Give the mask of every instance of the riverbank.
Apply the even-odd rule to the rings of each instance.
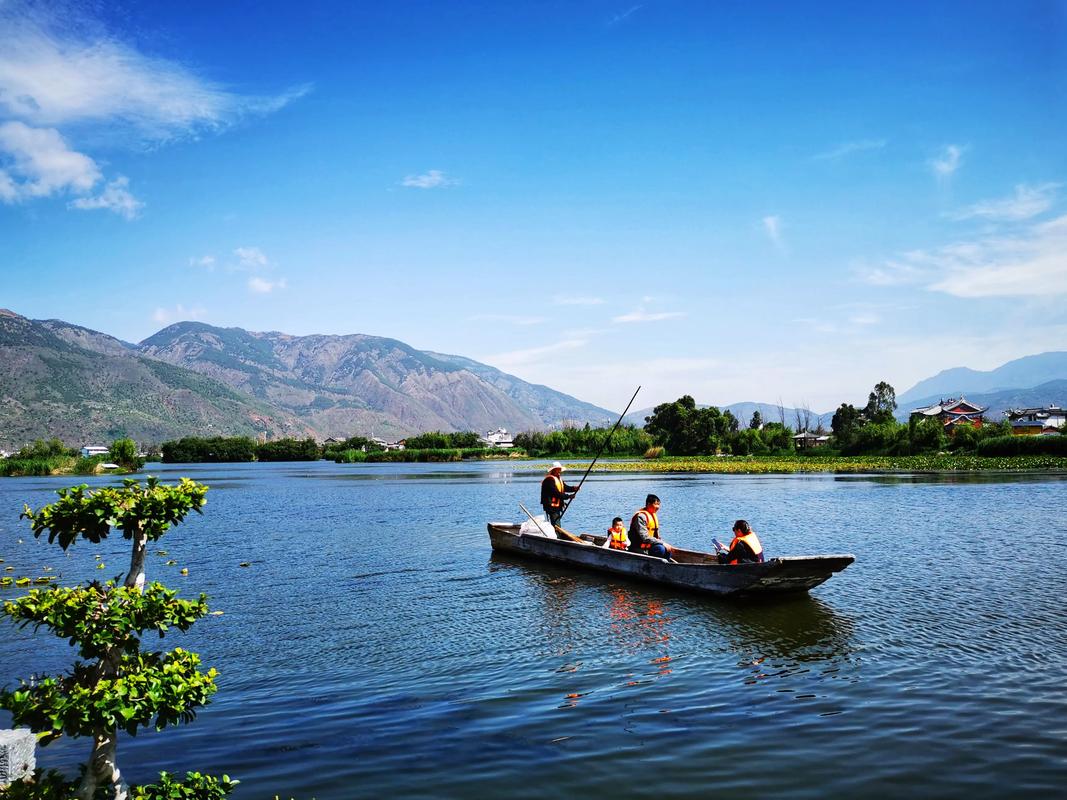
[[[54,456],[56,457],[22,459],[14,458],[0,459],[0,477],[61,476],[90,476],[102,474],[124,475],[131,474],[131,471],[120,467],[105,468],[106,459],[101,457]]]
[[[1067,456],[1032,456],[986,457],[969,455],[867,456],[705,456],[701,457],[618,460],[597,463],[595,472],[680,472],[738,474],[848,473],[978,472],[1040,472],[1067,471]],[[581,462],[566,464],[572,471],[584,470],[586,465]]]

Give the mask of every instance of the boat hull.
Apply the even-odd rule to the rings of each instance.
[[[585,544],[533,534],[522,534],[518,524],[491,521],[487,526],[493,550],[613,574],[721,596],[805,592],[826,581],[835,573],[844,569],[856,559],[850,554],[778,557],[756,564],[719,565],[714,554],[674,548],[675,564],[661,558],[601,547],[605,538],[584,534],[581,538],[591,544]]]

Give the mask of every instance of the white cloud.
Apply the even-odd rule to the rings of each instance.
[[[963,149],[960,145],[951,144],[944,147],[939,155],[929,160],[928,165],[936,176],[940,179],[946,179],[952,176],[959,168],[962,162]]]
[[[586,296],[577,296],[561,294],[557,294],[552,298],[552,302],[557,305],[574,306],[588,306],[601,305],[605,303],[604,299],[598,297]]]
[[[443,172],[439,170],[433,169],[419,175],[408,175],[402,180],[401,185],[405,187],[423,189],[442,188],[459,184],[458,180],[449,177]]]
[[[1062,184],[1049,182],[1035,186],[1020,184],[1015,187],[1014,196],[979,202],[951,216],[955,219],[960,220],[980,218],[998,221],[1019,221],[1028,219],[1043,213],[1052,206],[1056,192]]]
[[[869,140],[862,140],[845,142],[828,151],[812,156],[812,160],[837,160],[853,154],[867,151],[883,149],[888,141],[884,139],[871,139]]]
[[[128,191],[128,179],[124,176],[120,176],[108,183],[100,194],[96,196],[76,199],[69,203],[70,207],[82,210],[104,209],[112,211],[129,220],[136,218],[145,204],[137,199]]]
[[[211,254],[202,256],[189,258],[189,266],[204,268],[210,271],[213,270],[216,260]]]
[[[612,321],[616,323],[632,323],[653,322],[685,317],[687,312],[649,312],[642,307],[626,314],[614,317]]]
[[[35,128],[18,121],[0,122],[0,156],[5,156],[9,162],[7,170],[0,170],[0,199],[10,203],[32,198],[44,197],[61,192],[87,193],[101,178],[101,173],[93,159],[70,148],[60,133],[54,129]]]
[[[485,357],[481,360],[500,369],[506,370],[543,362],[563,351],[568,351],[582,348],[588,344],[588,340],[580,337],[573,337],[559,340],[548,345],[511,351]]]
[[[286,280],[282,278],[275,281],[268,280],[255,276],[248,280],[248,287],[252,292],[265,294],[270,293],[277,289],[283,289],[287,288]]]
[[[765,232],[775,246],[781,250],[784,246],[781,231],[781,218],[776,215],[769,215],[762,218],[761,223]]]
[[[479,314],[468,318],[469,321],[478,322],[487,322],[502,323],[520,326],[529,326],[542,324],[547,321],[545,317],[539,316],[526,316],[506,314]]]
[[[612,26],[621,23],[627,19],[636,12],[644,7],[643,5],[635,5],[622,12],[614,15],[609,21],[607,25]]]
[[[1008,235],[957,242],[932,250],[911,251],[866,271],[865,278],[869,283],[884,286],[911,284],[921,285],[930,290],[964,298],[999,297],[1026,297],[1045,298],[1067,294],[1067,214],[1044,223],[1034,224]]]
[[[238,259],[239,267],[245,269],[258,269],[267,266],[269,262],[263,251],[257,247],[238,247],[233,252]]]
[[[185,308],[182,304],[178,304],[173,308],[169,309],[161,307],[157,307],[152,316],[153,321],[160,324],[168,325],[177,321],[202,319],[206,314],[206,310],[200,306]]]
[[[234,94],[176,61],[147,55],[103,29],[101,25],[70,4],[35,4],[16,1],[6,3],[0,15],[0,94],[0,113],[39,126],[60,126],[71,123],[103,123],[109,126],[126,125],[148,140],[160,141],[224,128],[247,116],[271,113],[310,91],[310,86],[299,86],[274,96],[250,96]]]

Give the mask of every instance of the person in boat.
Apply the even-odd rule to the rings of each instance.
[[[661,539],[658,517],[658,511],[661,506],[661,501],[656,495],[650,494],[646,497],[645,506],[637,511],[632,518],[629,529],[629,551],[661,558],[671,558],[672,550],[671,546]]]
[[[541,504],[549,521],[554,527],[559,525],[564,506],[564,501],[574,496],[578,492],[578,487],[565,484],[562,478],[563,466],[559,461],[554,461],[541,485]]]
[[[764,555],[762,546],[757,536],[747,521],[742,519],[736,521],[732,530],[734,537],[728,550],[720,551],[717,555],[720,564],[760,563],[764,562]]]
[[[628,537],[627,530],[623,525],[623,521],[621,517],[615,517],[612,522],[611,526],[608,530],[608,545],[611,549],[624,550],[628,550],[630,545],[630,541]]]

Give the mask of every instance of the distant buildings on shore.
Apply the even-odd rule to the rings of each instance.
[[[1005,414],[1011,425],[1013,435],[1042,435],[1059,433],[1063,428],[1067,415],[1064,409],[1053,404],[1047,407],[1036,408],[1008,409]]]
[[[984,412],[988,409],[969,402],[961,395],[960,399],[951,398],[941,400],[936,404],[912,410],[911,417],[919,416],[925,418],[937,418],[942,422],[945,432],[951,435],[958,426],[963,425],[975,428],[981,428],[984,421]]]

